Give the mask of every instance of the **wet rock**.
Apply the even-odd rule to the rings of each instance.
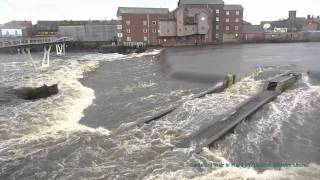
[[[38,99],[50,97],[50,96],[58,94],[59,90],[58,91],[58,86],[59,85],[55,84],[51,86],[44,85],[38,88],[25,88],[17,89],[16,88],[15,93],[19,98],[27,100],[36,100]]]

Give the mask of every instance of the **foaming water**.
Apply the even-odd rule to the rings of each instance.
[[[191,149],[176,149],[173,144],[185,136],[197,130],[214,118],[229,112],[233,108],[250,98],[261,90],[263,82],[255,79],[261,70],[242,78],[238,83],[221,93],[209,95],[201,99],[188,100],[179,108],[171,114],[156,122],[133,129],[117,136],[110,136],[108,130],[103,128],[90,128],[77,123],[83,115],[82,111],[91,104],[95,97],[94,91],[82,85],[79,81],[88,72],[95,70],[103,60],[110,64],[108,57],[98,57],[105,55],[97,54],[93,56],[88,56],[79,61],[73,59],[69,60],[54,60],[51,68],[37,72],[31,69],[24,68],[12,71],[13,76],[20,75],[20,81],[2,79],[6,86],[19,87],[58,83],[61,90],[59,95],[33,102],[27,102],[13,106],[8,106],[0,110],[0,119],[1,123],[0,132],[1,137],[0,152],[0,179],[7,179],[227,179],[275,179],[288,177],[292,179],[316,179],[320,177],[320,167],[314,163],[308,163],[310,167],[259,171],[252,168],[200,168],[190,167],[195,163],[221,163],[240,162],[252,158],[249,160],[260,162],[266,159],[272,160],[273,156],[265,157],[263,142],[272,140],[280,144],[286,136],[283,123],[290,123],[289,119],[296,115],[302,117],[319,108],[316,103],[319,99],[319,88],[308,83],[308,76],[304,75],[302,82],[259,111],[251,118],[238,126],[234,133],[217,142],[215,147],[205,149],[199,154],[191,154]],[[122,89],[129,92],[136,89],[153,88],[156,83],[152,81],[144,81]],[[146,98],[153,99],[164,97],[154,93]],[[297,118],[297,124],[307,125],[303,118]],[[184,93],[178,90],[170,93],[179,95]],[[182,99],[187,100],[191,96],[187,96]],[[281,154],[276,156],[284,160]],[[16,72],[22,70],[29,73]]]

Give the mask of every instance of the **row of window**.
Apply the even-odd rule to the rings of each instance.
[[[158,33],[160,31],[156,29],[151,29],[151,32],[156,33]],[[131,29],[126,29],[127,34],[130,34],[131,33]],[[143,33],[148,33],[148,29],[143,29]]]
[[[130,36],[127,36],[127,41],[130,42],[132,40]],[[148,37],[144,36],[144,41],[148,41]]]
[[[238,22],[236,23],[240,22],[240,19],[239,18],[235,18],[235,22]],[[220,20],[220,18],[218,17],[216,17],[216,22],[219,22]],[[230,22],[230,18],[226,18],[226,22]]]
[[[240,11],[237,10],[235,13],[237,14],[235,15],[240,15]],[[218,9],[216,9],[216,14],[219,14],[220,12],[220,10]],[[230,11],[226,11],[226,15],[230,15]]]
[[[226,26],[225,29],[226,30],[228,31],[231,30],[230,26]],[[238,31],[239,30],[239,26],[234,26],[234,30]]]
[[[237,23],[240,21],[239,18],[236,18],[235,21]],[[229,18],[226,18],[226,21],[227,23],[231,21],[230,20]]]
[[[143,26],[147,26],[148,25],[148,21],[147,20],[143,20],[142,22]],[[126,25],[129,26],[131,25],[131,21],[130,20],[126,20]],[[152,21],[152,23],[151,21],[152,25],[156,25],[157,23],[157,21]]]

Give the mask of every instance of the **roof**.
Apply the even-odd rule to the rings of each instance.
[[[193,4],[224,4],[224,1],[222,0],[179,0],[179,5],[182,4],[182,5]]]
[[[188,14],[188,16],[195,16],[197,14],[204,13],[208,15],[209,16],[213,15],[211,14],[213,13],[209,10],[211,9],[207,9],[193,8],[187,8]]]
[[[241,5],[235,4],[228,4],[230,5],[225,5],[224,8],[224,10],[243,10],[244,9]]]
[[[150,8],[134,7],[119,7],[118,10],[118,15],[123,14],[167,14],[169,13],[169,9],[167,8]]]
[[[263,28],[259,25],[249,25],[245,24],[244,26],[243,24],[243,31],[241,32],[246,33],[253,33],[260,32],[264,32]]]

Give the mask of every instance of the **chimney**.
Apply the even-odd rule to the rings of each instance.
[[[310,19],[311,17],[311,15],[309,15],[308,14],[307,19]]]
[[[290,22],[294,22],[296,18],[296,11],[289,11],[289,20]]]

